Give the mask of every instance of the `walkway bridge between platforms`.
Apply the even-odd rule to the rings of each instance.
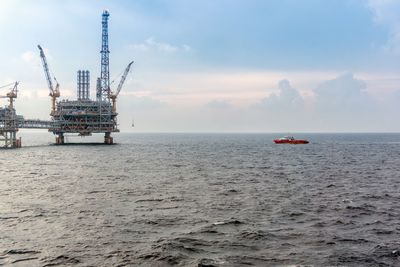
[[[48,121],[35,119],[30,119],[28,120],[24,120],[20,122],[19,123],[18,128],[27,129],[48,129],[52,128],[53,124],[53,122],[52,121]]]

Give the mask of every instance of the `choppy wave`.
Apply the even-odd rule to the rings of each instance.
[[[271,141],[276,136],[259,134],[239,135],[201,135],[179,134],[139,135],[117,135],[118,146],[45,146],[38,134],[33,146],[20,149],[0,151],[0,266],[274,266],[400,266],[400,135],[347,134],[341,135],[308,135],[311,144],[303,146],[274,145]]]

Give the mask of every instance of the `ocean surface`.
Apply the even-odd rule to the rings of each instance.
[[[310,139],[309,145],[276,145],[271,141],[281,134],[118,134],[113,137],[118,144],[111,146],[89,144],[60,146],[50,145],[54,138],[50,133],[22,133],[23,149],[0,150],[0,265],[9,266],[249,266],[400,266],[400,134],[297,134],[296,137]],[[70,142],[79,142],[87,139],[69,138]]]

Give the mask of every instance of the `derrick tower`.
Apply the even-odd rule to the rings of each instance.
[[[110,88],[109,65],[109,55],[108,30],[108,22],[109,12],[105,9],[102,14],[102,39],[101,60],[101,68],[100,83],[98,83],[99,88],[97,88],[97,101],[110,101],[109,97],[110,95]]]

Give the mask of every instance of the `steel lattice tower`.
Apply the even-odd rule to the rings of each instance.
[[[108,22],[109,12],[106,10],[104,10],[102,16],[102,39],[101,62],[101,69],[100,84],[100,88],[98,88],[97,96],[97,100],[110,101],[109,97],[110,95],[110,88],[109,65],[109,56],[108,33]]]

